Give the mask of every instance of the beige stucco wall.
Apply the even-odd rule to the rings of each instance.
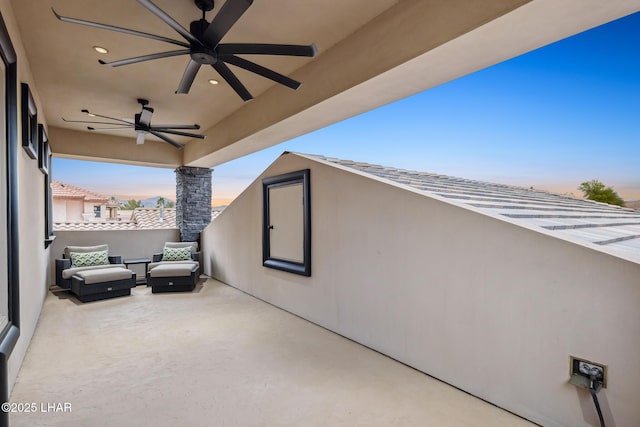
[[[53,217],[53,222],[63,222],[67,221],[67,201],[64,199],[55,199],[55,197],[52,201]]]
[[[51,247],[49,263],[50,269],[49,284],[55,284],[55,258],[61,258],[65,247],[70,245],[75,246],[91,246],[103,244],[109,244],[109,255],[120,255],[124,258],[151,258],[153,254],[162,252],[165,241],[180,241],[179,229],[161,229],[159,230],[142,230],[102,231],[55,231],[56,238]],[[130,266],[138,275],[143,274],[144,267]]]
[[[636,369],[640,347],[640,266],[596,251],[290,154],[277,160],[262,176],[270,176],[307,168],[311,168],[312,243],[312,276],[308,278],[262,267],[261,249],[261,184],[259,178],[202,232],[205,273],[372,348],[511,411],[546,426],[597,426],[597,418],[589,394],[568,384],[569,354],[608,364],[608,388],[598,393],[608,426],[640,426],[640,370]]]
[[[30,159],[20,145],[18,155],[19,225],[19,246],[20,306],[20,337],[9,358],[8,365],[9,387],[12,388],[35,328],[47,290],[46,279],[48,272],[48,251],[44,247],[45,226],[44,221],[44,176],[38,168],[37,160]],[[20,38],[9,0],[0,0],[0,10],[17,55],[18,75],[18,112],[21,107],[20,82],[28,83],[39,111],[42,111],[37,89],[29,69],[29,65]],[[20,114],[18,114],[18,145],[21,139]],[[46,118],[40,113],[37,121],[46,125]]]
[[[81,222],[85,219],[83,217],[84,211],[84,202],[80,200],[66,200],[66,221],[71,222]]]

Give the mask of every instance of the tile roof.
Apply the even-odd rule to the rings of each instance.
[[[59,231],[107,231],[130,230],[140,230],[136,223],[125,221],[118,221],[96,222],[86,221],[88,222],[57,222],[53,224],[54,232]]]
[[[216,218],[224,209],[212,209],[211,213],[212,215],[212,220]]]
[[[298,155],[349,170],[355,170],[367,176],[395,185],[413,190],[449,203],[465,207],[480,213],[503,219],[516,224],[609,253],[640,264],[640,211],[533,189],[471,180],[430,173],[407,170],[321,156],[293,153]]]
[[[163,219],[160,221],[160,208],[136,208],[133,212],[129,220],[121,221],[110,221],[62,222],[54,223],[54,231],[106,231],[129,230],[171,229],[177,229],[176,208],[164,208]],[[212,210],[212,221],[220,214],[221,210]]]
[[[98,193],[58,181],[51,181],[52,196],[53,198],[68,199],[83,199],[88,202],[95,202],[107,204],[109,201],[109,197]]]
[[[131,221],[137,223],[139,229],[156,229],[177,228],[176,223],[176,208],[166,208],[162,209],[158,208],[136,208],[133,212],[131,219]]]
[[[108,221],[104,222],[100,221],[74,222],[54,223],[54,231],[104,231],[127,230],[171,229],[178,228],[176,224],[176,210],[173,208],[164,208],[162,215],[162,221],[160,217],[161,213],[161,208],[135,208],[129,221]]]

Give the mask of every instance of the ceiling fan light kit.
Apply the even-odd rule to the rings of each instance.
[[[190,58],[175,93],[188,94],[201,65],[208,65],[214,68],[218,73],[245,102],[254,98],[226,64],[231,64],[293,89],[298,89],[302,83],[236,55],[273,55],[313,57],[318,53],[315,44],[307,45],[274,44],[256,43],[220,43],[222,39],[253,3],[253,0],[227,0],[209,24],[205,17],[206,13],[214,8],[214,0],[194,0],[195,5],[202,11],[202,18],[191,22],[189,31],[150,0],[137,0],[137,2],[172,28],[187,41],[182,41],[139,31],[100,23],[62,16],[53,11],[57,19],[63,21],[165,42],[182,47],[182,49],[146,55],[109,62],[98,61],[102,64],[116,67],[169,57],[186,55]]]
[[[133,121],[126,120],[93,113],[86,109],[80,111],[91,117],[98,117],[109,121],[93,121],[71,120],[61,119],[68,123],[78,123],[96,125],[106,125],[110,127],[99,127],[87,126],[87,130],[107,130],[111,131],[118,130],[135,130],[136,134],[136,144],[140,145],[144,144],[145,134],[149,133],[168,143],[178,149],[182,149],[184,147],[168,135],[182,136],[200,139],[205,139],[204,135],[187,132],[183,130],[197,130],[201,128],[198,124],[188,125],[165,124],[155,125],[150,124],[155,109],[147,106],[149,101],[145,99],[138,99],[137,102],[141,105],[142,109],[140,113],[135,114]]]

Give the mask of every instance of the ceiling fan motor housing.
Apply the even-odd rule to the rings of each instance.
[[[199,46],[192,46],[190,51],[190,55],[192,60],[200,64],[215,64],[217,61],[217,56],[216,52],[212,50],[205,47]]]
[[[190,31],[192,35],[196,38],[201,41],[203,39],[203,35],[207,28],[208,28],[209,24],[205,19],[199,19],[201,20],[196,20],[191,22],[190,25]]]
[[[192,60],[200,64],[207,65],[213,64],[217,62],[217,55],[215,51],[205,46],[199,45],[192,43],[190,49],[190,55]],[[204,33],[210,24],[204,19],[192,21],[190,25],[190,31],[198,40],[202,40]]]

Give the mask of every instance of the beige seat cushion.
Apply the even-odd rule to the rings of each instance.
[[[176,262],[172,263],[166,263],[157,265],[149,270],[150,277],[181,277],[190,276],[192,272],[196,271],[198,269],[198,265],[195,263],[183,263]]]
[[[133,271],[121,267],[116,268],[94,268],[89,270],[79,271],[74,275],[80,277],[85,280],[85,284],[93,284],[113,281],[120,280],[129,279],[133,276]]]
[[[110,265],[91,266],[81,267],[77,267],[66,269],[62,271],[62,279],[70,279],[74,275],[80,272],[84,271],[100,269],[121,268],[125,269],[127,267],[123,264],[108,264]]]
[[[196,261],[184,260],[180,260],[182,261],[165,261],[153,262],[148,265],[148,270],[150,271],[156,267],[162,265],[188,264],[191,265],[199,266],[199,263]]]

